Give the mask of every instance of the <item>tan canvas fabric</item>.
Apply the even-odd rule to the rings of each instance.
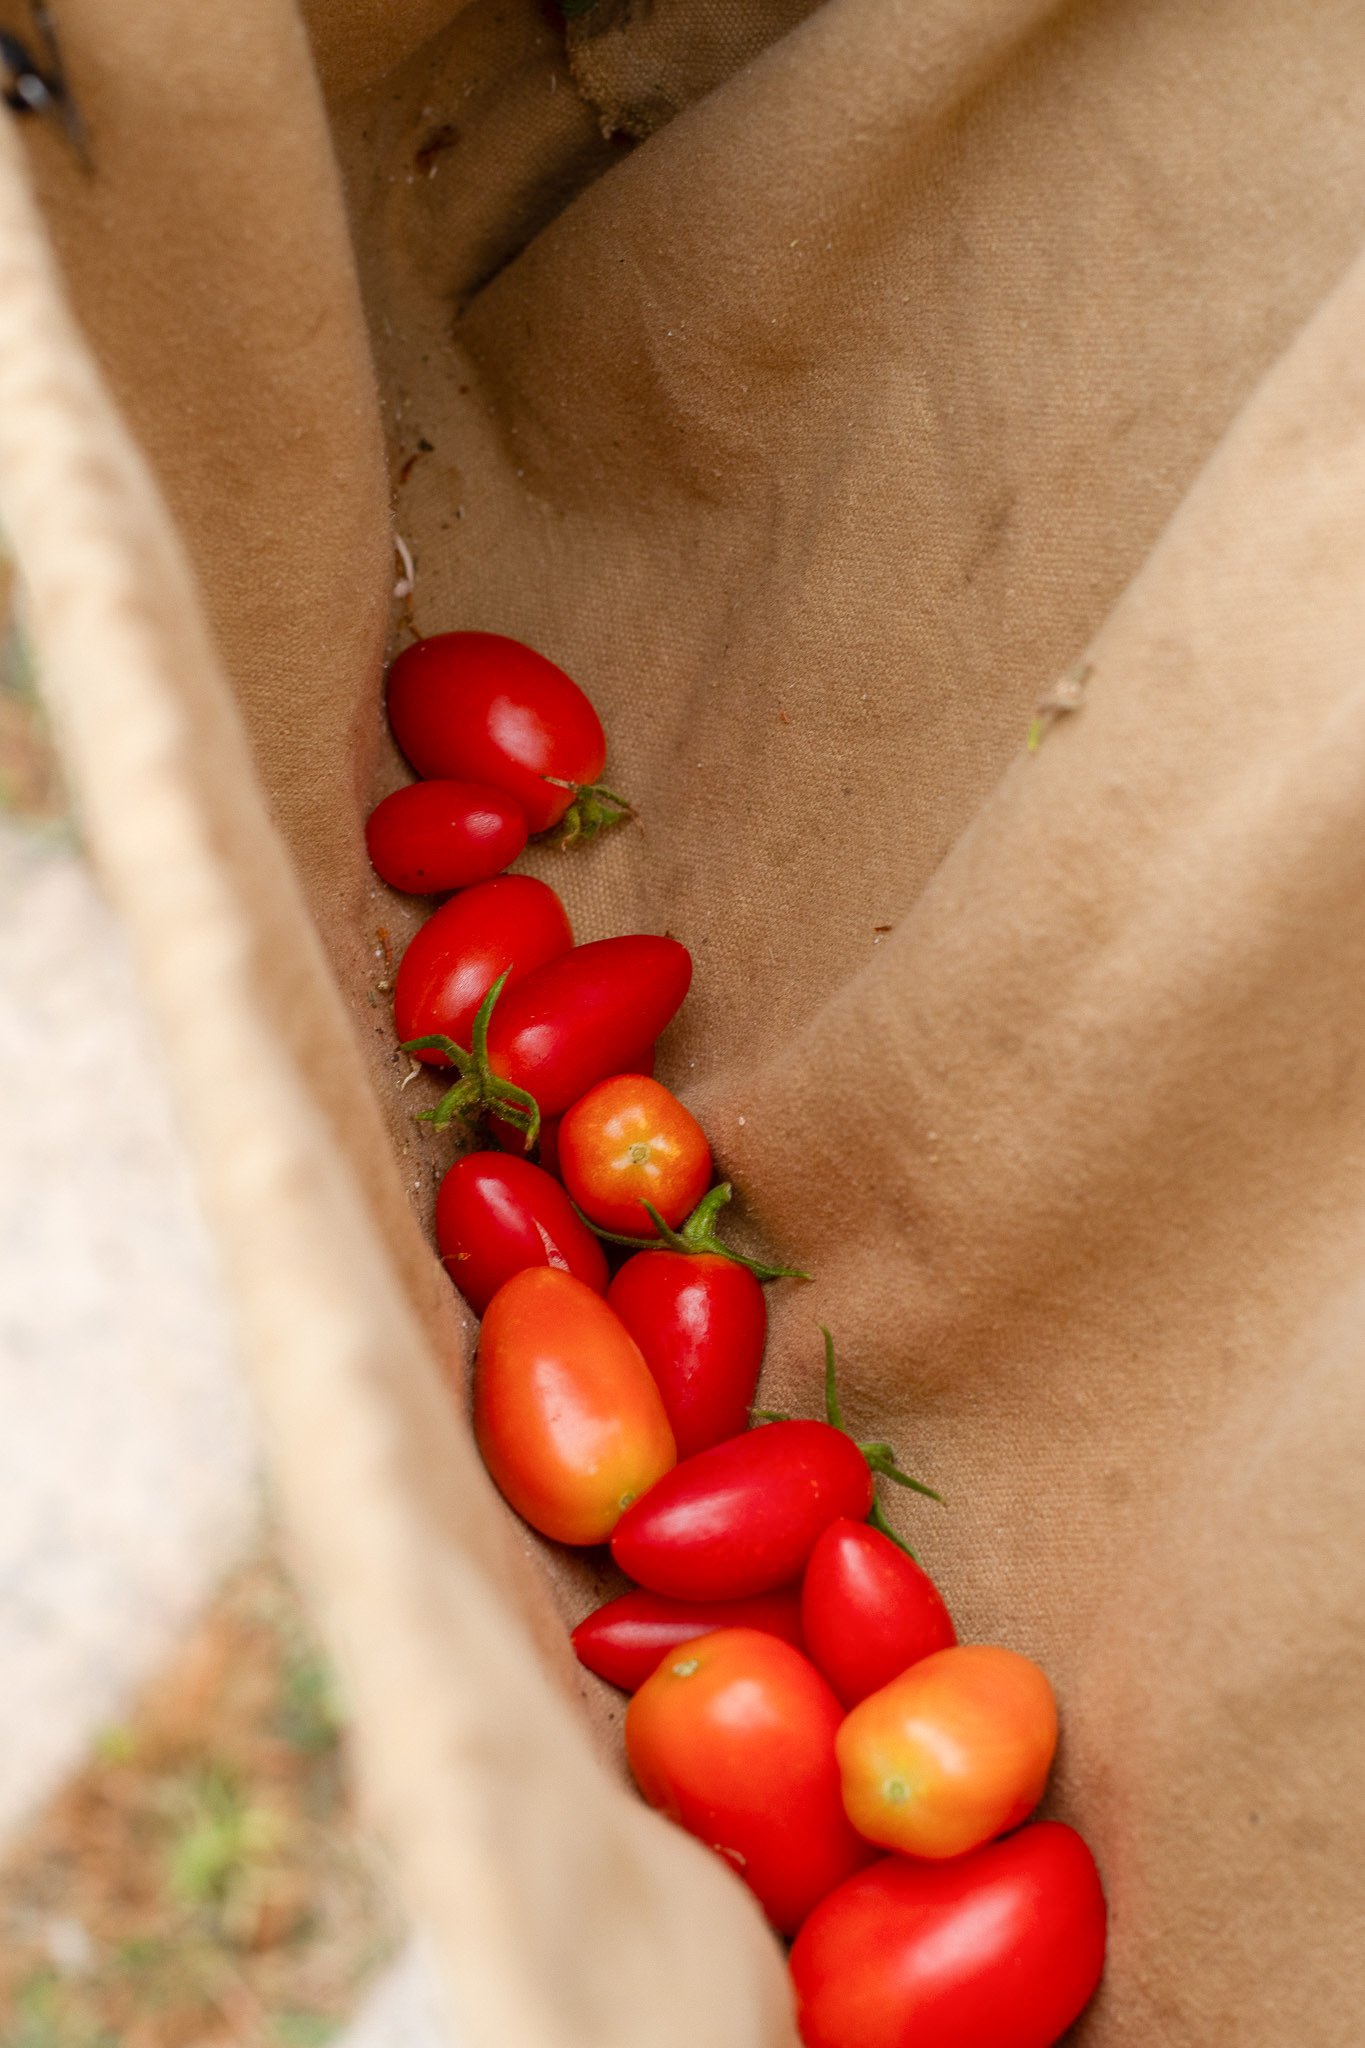
[[[366,1776],[418,1911],[437,1939],[470,2044],[789,2043],[780,1969],[737,1888],[619,1789],[606,1701],[579,1713],[556,1622],[593,1598],[594,1567],[537,1552],[492,1503],[453,1399],[468,1332],[417,1230],[446,1151],[416,1134],[380,984],[415,915],[367,877],[358,828],[370,797],[401,777],[377,711],[396,523],[417,568],[399,635],[460,624],[516,632],[566,663],[592,691],[648,825],[572,860],[537,851],[584,937],[666,926],[694,948],[698,983],[661,1066],[703,1113],[752,1231],[817,1276],[773,1294],[770,1398],[814,1402],[819,1320],[839,1335],[850,1407],[951,1495],[949,1510],[901,1510],[968,1632],[1038,1654],[1058,1682],[1066,1735],[1053,1805],[1094,1841],[1114,1907],[1111,1973],[1080,2038],[1100,2048],[1341,2048],[1365,1994],[1361,1739],[1365,860],[1365,263],[1365,17],[1345,0],[1210,5],[861,0],[595,11],[567,42],[534,0],[406,9],[310,0],[310,47],[286,0],[244,0],[228,19],[170,0],[61,10],[99,169],[84,183],[48,135],[26,149],[100,389],[57,300],[11,139],[0,162],[0,512],[18,547],[95,854],[134,931],[248,1332],[284,1495],[354,1683]],[[1082,705],[1023,746],[1034,704],[1084,656]]]

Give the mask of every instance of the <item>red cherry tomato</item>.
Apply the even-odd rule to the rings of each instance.
[[[849,1880],[816,1908],[800,1932],[790,1957],[801,2039],[807,2048],[1053,2048],[1087,2005],[1103,1973],[1106,1932],[1106,1904],[1094,1860],[1082,1838],[1063,1824],[1044,1822],[947,1864],[927,1866],[890,1856]]]
[[[857,1831],[881,1846],[933,1861],[961,1855],[1018,1825],[1033,1811],[1044,1791],[1057,1741],[1057,1714],[1052,1690],[1044,1673],[1028,1659],[1001,1647],[969,1645],[945,1649],[919,1662],[852,1710],[842,1725],[837,1746],[846,1809]]]
[[[744,1268],[722,1256],[661,1251],[640,1252],[625,1262],[608,1289],[608,1300],[637,1342],[660,1389],[682,1460],[745,1430],[756,1389],[766,1336],[766,1305],[761,1284]]]
[[[800,1420],[772,1423],[727,1440],[687,1460],[622,1517],[612,1543],[614,1560],[634,1582],[671,1597],[690,1600],[735,1599],[771,1590],[798,1578],[822,1529],[839,1516],[864,1517],[872,1503],[872,1474],[851,1438],[826,1423]]]
[[[811,1553],[802,1586],[802,1612],[808,1652],[846,1707],[852,1707],[923,1658],[957,1643],[952,1619],[933,1581],[894,1541],[869,1524],[842,1519],[827,1526]]]
[[[537,1165],[508,1154],[480,1150],[458,1159],[444,1177],[436,1200],[435,1232],[444,1265],[472,1308],[481,1315],[496,1292],[514,1274],[528,1268],[546,1266],[570,1273],[601,1295],[607,1287],[607,1264],[599,1242],[578,1218],[559,1183]]]
[[[393,888],[415,894],[444,893],[499,876],[523,850],[527,836],[525,819],[514,799],[491,786],[444,780],[414,783],[385,797],[369,816],[365,837],[371,862],[382,879]]]
[[[454,777],[493,785],[517,799],[531,833],[544,831],[564,817],[574,793],[544,779],[551,776],[574,785],[595,785],[605,765],[606,745],[601,722],[587,697],[563,670],[522,643],[499,634],[451,631],[420,640],[402,652],[388,670],[388,716],[397,743],[418,774],[428,777]]]
[[[817,1902],[867,1861],[869,1852],[849,1827],[840,1803],[832,1747],[841,1709],[823,1680],[800,1652],[773,1636],[747,1629],[733,1629],[697,1639],[663,1661],[635,1695],[626,1713],[625,1738],[630,1765],[644,1798],[717,1852],[751,1888],[779,1932],[793,1933]]]
[[[532,1093],[544,1117],[559,1114],[605,1076],[622,1073],[629,1059],[655,1040],[681,1004],[691,980],[692,964],[688,950],[670,937],[633,935],[589,943],[560,954],[502,993],[494,1009],[488,1033],[489,1063],[494,1073]]]
[[[559,1175],[558,1137],[562,1116],[542,1117],[535,1156],[538,1164],[549,1173]],[[487,1121],[487,1135],[502,1149],[519,1154],[525,1154],[525,1132],[494,1115]],[[655,1064],[655,1048],[651,1045],[641,1053],[628,1057],[621,1069],[622,1073],[652,1075]]]
[[[609,1231],[651,1238],[657,1234],[644,1205],[647,1200],[673,1229],[689,1216],[711,1183],[711,1147],[698,1123],[669,1090],[649,1077],[619,1073],[594,1085],[563,1114],[558,1146],[559,1169],[572,1198],[589,1219]]]
[[[519,1272],[494,1295],[482,1323],[475,1375],[474,1430],[484,1462],[507,1501],[537,1531],[566,1544],[591,1545],[606,1541],[623,1510],[675,1464],[675,1448],[658,1393],[637,1348],[602,1298],[574,1275],[544,1265]]]
[[[558,1178],[558,1134],[561,1121],[560,1116],[542,1117],[534,1154],[536,1162],[545,1171]],[[497,1116],[490,1116],[486,1123],[486,1135],[502,1150],[514,1155],[526,1156],[526,1132]]]
[[[630,1693],[638,1689],[668,1652],[702,1635],[740,1626],[779,1637],[799,1650],[802,1646],[799,1594],[790,1588],[733,1602],[686,1603],[639,1591],[626,1593],[598,1608],[574,1629],[571,1642],[580,1661],[596,1675]]]
[[[529,876],[507,876],[465,889],[435,911],[420,928],[404,952],[394,984],[394,1016],[400,1041],[433,1034],[446,1035],[468,1050],[474,1016],[493,983],[507,970],[508,981],[499,1004],[524,979],[573,947],[572,932],[561,900],[547,884]],[[437,1051],[423,1051],[417,1057],[431,1065],[447,1065]]]

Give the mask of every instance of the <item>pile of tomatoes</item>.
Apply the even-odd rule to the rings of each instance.
[[[1105,1945],[1105,1902],[1091,1852],[1071,1827],[1029,1820],[1046,1787],[1057,1739],[1056,1703],[1042,1670],[1008,1648],[960,1644],[943,1597],[895,1533],[875,1494],[878,1477],[927,1494],[884,1443],[857,1443],[842,1425],[832,1341],[825,1332],[825,1418],[808,1420],[753,1411],[768,1322],[763,1284],[791,1273],[742,1256],[719,1233],[730,1187],[716,1180],[706,1133],[653,1074],[655,1043],[689,990],[691,957],[675,939],[641,933],[577,946],[559,896],[541,880],[502,872],[533,834],[562,826],[566,840],[587,840],[630,808],[600,784],[606,743],[593,707],[567,674],[501,635],[453,632],[415,643],[392,665],[387,708],[397,743],[423,779],[380,803],[366,831],[374,866],[393,887],[426,894],[455,890],[408,945],[394,985],[399,1038],[422,1060],[454,1071],[431,1120],[486,1132],[493,1143],[457,1158],[439,1188],[435,1229],[445,1268],[482,1321],[474,1381],[474,1430],[486,1466],[509,1503],[541,1535],[571,1546],[605,1546],[633,1588],[588,1615],[572,1636],[581,1663],[630,1695],[625,1747],[641,1794],[725,1860],[786,1938],[805,2048],[1050,2048],[1078,2016],[1099,1982]]]

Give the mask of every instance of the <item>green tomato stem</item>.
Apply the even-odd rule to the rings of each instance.
[[[943,1496],[932,1488],[902,1471],[895,1462],[893,1449],[889,1446],[881,1445],[859,1444],[873,1472],[899,1485],[942,1504]]]
[[[886,1536],[914,1562],[918,1564],[919,1560],[916,1553],[890,1522],[879,1502],[874,1499],[872,1506],[867,1517],[867,1523]]]
[[[942,1495],[926,1484],[910,1476],[899,1467],[893,1446],[882,1442],[862,1442],[854,1439],[875,1478],[879,1476],[941,1504],[945,1504]],[[832,1426],[849,1435],[837,1389],[837,1367],[834,1342],[829,1327],[821,1326],[824,1348],[824,1383],[826,1418]],[[867,1518],[869,1523],[891,1538],[913,1558],[915,1554],[892,1527],[874,1493],[873,1503]]]
[[[642,1205],[658,1233],[657,1237],[646,1239],[618,1234],[602,1228],[575,1205],[575,1209],[581,1220],[604,1241],[638,1251],[655,1251],[667,1249],[686,1254],[720,1256],[744,1268],[762,1282],[786,1277],[809,1279],[811,1275],[799,1269],[767,1265],[744,1254],[725,1244],[715,1232],[715,1220],[734,1193],[729,1183],[720,1183],[709,1191],[689,1218],[676,1230],[667,1225],[653,1205],[645,1200]]]
[[[601,784],[581,785],[557,776],[545,775],[541,778],[554,786],[573,792],[573,801],[561,820],[565,830],[559,842],[561,850],[567,850],[577,843],[588,844],[602,832],[624,823],[638,820],[638,814],[630,801]]]
[[[471,1049],[467,1051],[446,1035],[432,1034],[404,1042],[400,1049],[412,1053],[424,1050],[438,1050],[461,1076],[433,1108],[419,1113],[419,1120],[431,1122],[438,1130],[445,1130],[456,1118],[473,1128],[485,1115],[496,1114],[525,1134],[525,1149],[529,1154],[539,1138],[541,1119],[539,1105],[531,1093],[493,1073],[488,1060],[487,1042],[490,1018],[511,970],[505,970],[489,989],[476,1014],[471,1031]]]

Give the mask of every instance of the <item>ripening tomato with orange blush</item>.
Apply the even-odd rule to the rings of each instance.
[[[583,1213],[604,1230],[643,1238],[657,1235],[645,1205],[650,1203],[670,1228],[677,1228],[692,1212],[708,1188],[711,1172],[710,1146],[698,1123],[666,1087],[644,1074],[619,1073],[596,1084],[564,1113],[558,1136],[558,1168],[565,1185]]]
[[[1032,1660],[1002,1647],[961,1644],[931,1654],[855,1706],[840,1726],[836,1744],[846,1811],[861,1835],[883,1847],[926,1860],[964,1855],[1025,1821],[1042,1798],[1059,1732],[1055,1700],[1047,1677]]]
[[[832,1691],[801,1652],[773,1634],[736,1626],[686,1642],[664,1658],[635,1694],[625,1719],[626,1748],[633,1775],[645,1799],[720,1855],[749,1887],[777,1931],[791,1935],[820,1900],[872,1860],[872,1852],[849,1825],[841,1801],[833,1746],[842,1711]]]
[[[483,1317],[475,1368],[473,1417],[475,1437],[486,1466],[505,1499],[534,1530],[565,1544],[587,1546],[604,1543],[630,1504],[674,1466],[677,1452],[661,1399],[644,1359],[623,1325],[592,1286],[555,1266],[534,1266],[516,1273],[495,1293]]]

